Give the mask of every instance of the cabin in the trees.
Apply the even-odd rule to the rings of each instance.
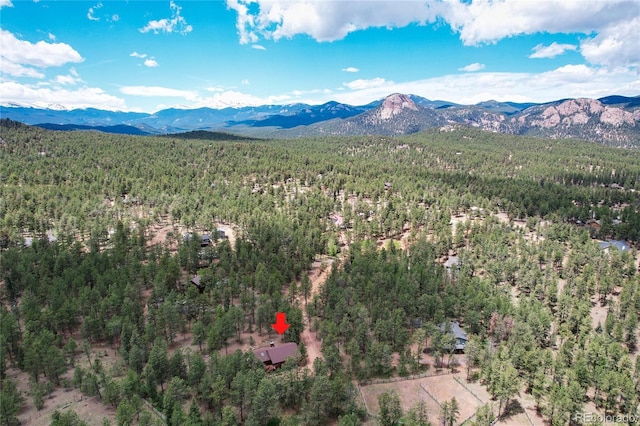
[[[253,350],[256,357],[262,361],[267,371],[271,371],[282,366],[288,357],[293,357],[297,350],[297,344],[293,342],[289,342],[277,346],[273,343],[268,347],[263,347]]]
[[[449,333],[452,333],[454,336],[456,341],[455,344],[455,351],[464,351],[468,339],[467,337],[467,333],[462,329],[457,321],[449,322]],[[447,329],[447,323],[442,323],[439,327],[441,332],[444,333]]]
[[[598,232],[600,231],[601,227],[600,221],[599,220],[591,219],[586,222],[586,226],[592,230]]]
[[[207,234],[204,234],[200,236],[200,243],[201,247],[207,247],[211,245],[212,244],[212,240],[211,236]],[[193,234],[189,233],[185,233],[183,236],[183,242],[186,242],[185,243],[190,241],[193,235]]]
[[[212,244],[211,237],[208,235],[205,234],[201,236],[201,247],[206,247]]]
[[[191,278],[190,283],[191,284],[198,288],[200,294],[204,293],[205,287],[203,283],[201,283],[201,278],[199,275],[195,275],[195,276]]]

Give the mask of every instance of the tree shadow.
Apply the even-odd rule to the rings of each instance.
[[[519,400],[515,399],[511,399],[508,403],[503,415],[499,417],[502,420],[506,420],[517,415],[526,413]]]

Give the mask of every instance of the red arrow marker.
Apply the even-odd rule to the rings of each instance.
[[[272,328],[279,334],[282,335],[290,326],[291,325],[286,323],[286,313],[278,312],[276,314],[276,322],[273,324],[271,324]]]

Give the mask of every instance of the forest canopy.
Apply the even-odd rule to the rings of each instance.
[[[640,158],[637,151],[609,148],[588,142],[540,139],[489,133],[467,128],[394,137],[365,136],[283,140],[219,140],[221,135],[194,134],[156,137],[49,131],[0,120],[0,300],[0,361],[2,424],[17,424],[25,405],[46,406],[44,396],[69,388],[112,408],[114,423],[215,425],[252,424],[358,424],[372,416],[358,388],[381,379],[400,379],[446,368],[455,371],[455,360],[465,360],[463,379],[482,385],[491,399],[472,416],[476,424],[489,424],[495,416],[505,419],[524,395],[531,396],[540,415],[553,424],[566,424],[588,404],[603,413],[635,413],[639,403],[640,365],[636,362],[640,297],[636,246],[640,241]],[[380,422],[414,424],[463,421],[457,399],[442,401],[440,413],[427,413],[423,405],[407,406],[397,394],[385,393],[378,399]],[[273,339],[299,344],[295,356],[272,373],[250,350]],[[464,355],[457,353],[444,324],[459,322],[470,335]],[[276,312],[286,312],[289,329],[279,338],[271,328]],[[597,239],[625,240],[631,250],[601,249]],[[73,411],[54,412],[52,425],[81,421]],[[96,350],[101,344],[117,355],[113,365],[104,366]],[[309,335],[320,350],[311,354]]]

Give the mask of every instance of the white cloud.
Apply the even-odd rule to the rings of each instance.
[[[0,0],[0,8],[5,7],[13,7],[11,0]]]
[[[430,3],[433,11],[459,33],[464,45],[477,45],[485,43],[494,43],[504,38],[537,33],[573,33],[584,34],[588,36],[581,44],[580,52],[590,63],[613,67],[620,65],[637,66],[640,62],[640,48],[638,44],[637,30],[640,24],[640,0],[594,0],[590,1],[572,0],[555,0],[535,1],[509,0],[494,1],[488,0],[468,2],[464,0],[453,0],[447,3]],[[540,54],[551,54],[560,49],[556,45],[555,50],[544,51]]]
[[[82,82],[82,80],[76,76],[70,75],[58,75],[54,80],[57,84],[64,85],[75,85],[81,82]]]
[[[361,89],[341,92],[332,97],[337,101],[357,105],[365,104],[373,100],[382,98],[394,92],[419,95],[431,99],[440,99],[463,104],[474,104],[481,101],[491,100],[525,102],[544,102],[571,97],[582,97],[597,98],[615,93],[627,96],[636,96],[640,91],[640,82],[635,71],[621,67],[612,70],[580,64],[564,66],[548,72],[540,73],[492,73],[486,72],[457,74],[409,82],[393,83],[377,87],[366,87]]]
[[[257,44],[253,44],[251,47],[254,49],[259,50],[263,50],[263,51],[267,50],[264,46]]]
[[[266,104],[270,101],[256,96],[235,91],[229,90],[221,93],[217,93],[211,97],[208,97],[200,100],[195,107],[225,108],[226,107],[257,106]]]
[[[80,108],[87,108],[91,107],[108,110],[117,111],[127,111],[126,102],[121,98],[110,95],[98,88],[85,87],[73,90],[61,88],[40,87],[31,85],[22,84],[10,81],[0,82],[0,103],[10,102],[28,106],[46,107],[51,104],[57,104],[64,105],[67,109]]]
[[[460,71],[470,72],[474,72],[479,71],[485,68],[485,65],[480,63],[473,63],[458,69]]]
[[[243,79],[241,82],[242,85],[250,85],[250,81],[247,79]]]
[[[236,21],[236,26],[240,39],[241,44],[253,43],[258,40],[258,36],[251,30],[256,26],[255,20],[253,15],[249,13],[249,9],[246,4],[241,3],[245,0],[227,0],[227,7],[236,11],[238,14]]]
[[[572,44],[561,44],[554,42],[547,46],[542,44],[538,44],[532,49],[533,53],[528,58],[553,58],[560,55],[564,54],[566,51],[571,50],[573,51],[577,49],[577,46]]]
[[[95,16],[94,14],[96,10],[101,8],[102,7],[102,3],[100,1],[98,4],[88,9],[87,18],[92,21],[100,21],[100,18]]]
[[[588,36],[581,44],[580,51],[590,63],[611,66],[623,65],[634,66],[640,62],[640,49],[638,45],[637,30],[640,26],[640,0],[551,0],[537,1],[515,0],[457,0],[391,1],[387,0],[369,1],[337,1],[315,0],[296,1],[286,0],[226,0],[228,8],[237,12],[236,26],[241,44],[255,43],[261,38],[277,40],[305,34],[320,42],[340,40],[352,32],[373,27],[398,28],[413,24],[445,23],[458,33],[464,45],[471,46],[497,42],[505,38],[536,33],[565,34],[582,34]]]
[[[608,27],[601,31],[595,36],[582,41],[580,51],[585,58],[590,62],[594,64],[620,66],[640,66],[640,44],[638,30],[640,27],[640,7],[637,7],[634,18]],[[633,13],[632,7],[630,12]]]
[[[200,99],[196,104],[189,108],[193,108],[207,107],[212,108],[241,107],[248,106],[256,106],[272,104],[278,104],[291,98],[291,96],[286,94],[282,95],[275,95],[264,98],[232,90],[227,90],[227,91],[216,93],[213,96]]]
[[[347,67],[342,69],[341,70],[341,71],[346,72],[352,73],[356,73],[360,71],[358,68],[354,67]]]
[[[316,0],[299,1],[279,0],[227,0],[227,7],[236,11],[238,15],[236,25],[242,44],[258,41],[260,36],[273,39],[290,38],[299,34],[307,34],[319,41],[335,41],[343,38],[349,33],[371,27],[402,27],[412,23],[424,23],[431,20],[433,14],[421,1],[351,1],[347,2]]]
[[[134,51],[128,56],[137,58],[144,59],[143,64],[147,67],[158,67],[159,63],[156,61],[154,57],[150,57],[145,53],[140,53],[136,51]]]
[[[0,73],[10,75],[14,77],[26,77],[42,79],[46,76],[39,71],[33,68],[27,67],[8,61],[7,61],[2,58],[0,70]]]
[[[280,105],[286,103],[297,102],[320,103],[326,101],[303,100],[299,100],[300,96],[323,94],[328,95],[332,91],[322,90],[299,91],[295,90],[288,93],[278,94],[262,97],[242,92],[232,89],[227,89],[220,87],[210,87],[205,90],[215,93],[211,96],[199,97],[186,103],[183,103],[173,106],[181,109],[206,107],[211,108],[217,108],[238,107],[268,105]],[[159,109],[166,108],[166,103],[157,108]]]
[[[120,92],[126,95],[148,97],[180,97],[190,101],[194,101],[198,100],[198,93],[194,91],[174,89],[170,88],[155,86],[125,86],[120,88]]]
[[[586,33],[597,31],[610,25],[628,19],[630,10],[638,5],[637,0],[599,0],[591,1],[569,0],[547,0],[540,2],[533,2],[517,0],[485,1],[469,1],[455,0],[445,4],[431,4],[437,14],[442,17],[456,30],[460,32],[460,37],[466,45],[495,42],[506,37],[542,32],[555,33]]]
[[[196,91],[150,86],[127,86],[120,89],[122,95],[164,98],[180,98],[180,108],[210,107],[214,108],[254,106],[287,102],[299,102],[318,104],[331,100],[356,105],[362,105],[395,92],[420,95],[430,99],[441,99],[463,104],[471,104],[492,99],[500,101],[531,102],[546,102],[568,97],[584,97],[597,98],[615,93],[627,96],[634,96],[640,93],[640,82],[635,71],[623,67],[608,69],[579,64],[563,66],[545,73],[507,73],[485,72],[456,74],[421,80],[396,83],[382,79],[362,80],[343,84],[342,90],[332,91],[327,89],[299,90],[263,97],[217,86],[206,88],[211,96],[202,96]],[[100,89],[87,87],[70,90],[65,87],[26,85],[6,81],[0,87],[0,103],[14,102],[19,104],[44,106],[48,103],[61,104],[68,108],[85,108],[90,106],[112,110],[127,110],[124,100],[106,93]],[[79,78],[76,71],[71,68],[70,75]]]
[[[79,53],[66,43],[48,43],[44,41],[40,41],[34,44],[30,42],[17,39],[11,32],[0,29],[0,43],[3,47],[1,52],[2,58],[15,63],[40,67],[59,66],[71,62],[82,62],[83,60]]]
[[[0,29],[0,44],[2,48],[0,52],[0,59],[2,62],[2,72],[17,77],[24,76],[38,78],[43,78],[42,73],[29,67],[45,68],[48,67],[60,66],[70,62],[81,62],[84,60],[77,51],[67,44],[63,43],[50,43],[43,41],[39,41],[35,44],[27,41],[17,39],[11,32]]]
[[[76,85],[83,82],[79,75],[77,71],[73,66],[69,70],[69,74],[65,75],[59,75],[55,77],[54,82],[60,85]]]
[[[378,77],[373,79],[359,79],[349,82],[342,84],[352,90],[359,90],[372,88],[379,87],[391,84],[394,82],[389,82],[382,78]]]
[[[50,40],[55,42],[56,40],[56,36],[54,34],[50,33],[49,32],[48,37]]]
[[[181,14],[181,10],[182,8],[172,1],[170,3],[170,8],[172,13],[172,17],[158,20],[150,20],[147,25],[139,30],[142,33],[152,32],[156,34],[163,32],[168,34],[175,32],[185,35],[189,33],[193,30],[193,27],[187,23],[185,19]]]

